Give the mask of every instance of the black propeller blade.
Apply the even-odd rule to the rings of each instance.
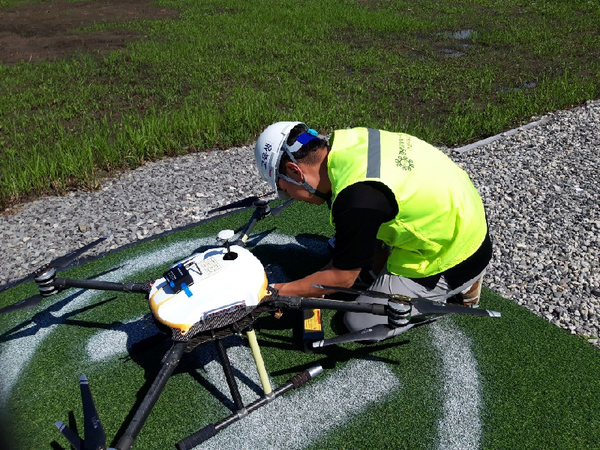
[[[75,261],[78,260],[81,255],[90,249],[107,239],[113,236],[111,233],[98,239],[86,245],[79,249],[57,258],[42,267],[45,269],[61,269],[66,267]],[[0,288],[0,292],[11,288],[15,284],[35,279],[37,272],[15,283],[10,283]]]
[[[422,315],[435,314],[443,315],[452,313],[496,317],[501,317],[501,313],[494,311],[476,308],[471,308],[455,304],[444,303],[426,299],[411,299],[411,302]],[[313,284],[313,287],[359,295],[369,296],[374,298],[389,299],[390,295],[376,291],[337,287]]]
[[[338,336],[328,339],[312,342],[312,348],[318,348],[331,345],[353,342],[366,341],[380,341],[386,339],[389,335],[391,329],[388,325],[380,324],[372,327]]]
[[[110,234],[98,239],[84,246],[79,249],[57,258],[48,264],[48,267],[52,267],[56,269],[64,268],[68,266],[79,259],[81,255],[82,255],[89,250],[114,235]]]
[[[423,315],[434,314],[438,314],[442,315],[449,314],[463,314],[496,317],[501,317],[501,313],[494,311],[476,308],[471,308],[464,306],[453,304],[434,302],[429,300],[414,299],[411,302],[416,309]]]
[[[56,421],[55,425],[61,434],[66,438],[73,448],[75,450],[85,450],[84,443],[82,439],[73,431],[69,428],[61,421]]]
[[[331,286],[315,284],[311,285],[317,288],[342,292],[351,294],[356,295],[364,295],[369,296],[375,298],[389,299],[391,294],[388,294],[376,291],[368,290],[362,290],[356,289]]]
[[[0,314],[2,314],[18,310],[28,309],[33,308],[39,305],[43,298],[41,295],[37,294],[33,296],[26,299],[5,307],[0,308]]]
[[[86,449],[101,450],[106,449],[106,436],[99,418],[91,392],[87,376],[83,375],[80,378],[80,387],[82,399],[84,416],[84,441]]]
[[[204,213],[203,215],[210,215],[219,212],[225,211],[230,209],[243,208],[248,208],[254,205],[256,201],[263,199],[269,196],[269,194],[264,194],[260,196],[251,196],[241,200],[225,205],[215,208]],[[290,198],[280,205],[270,210],[270,214],[276,216],[293,203],[294,199]]]
[[[292,197],[280,205],[276,207],[272,208],[270,214],[274,216],[276,216],[280,214],[295,201]]]
[[[106,436],[99,418],[93,399],[86,375],[81,375],[80,380],[80,387],[82,399],[84,418],[84,439],[82,440],[75,432],[70,429],[61,421],[57,421],[55,425],[61,433],[69,442],[75,450],[106,450]]]
[[[209,215],[217,212],[224,211],[231,209],[240,208],[251,207],[256,201],[260,199],[265,196],[251,196],[244,199],[225,205],[215,208],[206,212],[205,215]]]
[[[397,329],[404,332],[413,327],[427,323],[436,319],[432,316],[438,316],[450,314],[465,314],[494,317],[501,317],[499,312],[470,308],[458,305],[446,304],[424,300],[416,299],[411,302],[420,314],[413,316],[407,325]],[[380,341],[399,334],[398,332],[394,333],[390,333],[393,329],[388,325],[380,324],[372,327],[323,340],[313,342],[311,347],[316,348],[344,343],[364,341]]]
[[[112,236],[112,234],[109,234],[98,239],[84,246],[79,249],[57,258],[42,268],[43,270],[58,269],[64,268],[76,261],[86,252]],[[0,309],[0,314],[2,314],[18,310],[29,309],[38,306],[43,299],[43,296],[37,294],[26,299]],[[37,272],[32,276],[35,278],[38,272]]]

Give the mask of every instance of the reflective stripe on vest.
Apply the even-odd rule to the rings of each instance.
[[[368,163],[366,175],[367,178],[379,178],[381,170],[381,151],[380,134],[379,130],[368,128]]]
[[[486,233],[485,213],[481,199],[466,173],[440,151],[427,143],[409,135],[364,128],[336,130],[328,160],[328,172],[332,187],[332,203],[346,186],[363,181],[376,181],[384,184],[393,192],[399,211],[397,216],[380,227],[376,237],[392,247],[392,253],[388,260],[388,270],[397,275],[414,278],[430,276],[451,268],[473,254],[482,243]]]

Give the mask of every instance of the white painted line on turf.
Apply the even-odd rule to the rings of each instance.
[[[137,344],[145,339],[157,334],[157,329],[151,322],[147,322],[142,320],[144,316],[140,316],[114,329],[101,331],[93,336],[89,339],[86,346],[88,355],[91,361],[96,362],[107,360],[118,355],[126,355],[133,345]]]
[[[90,303],[95,297],[100,296],[98,292],[89,290],[84,292],[66,305],[57,312],[48,312],[46,318],[42,315],[29,329],[39,325],[39,329],[33,334],[25,336],[22,332],[23,336],[8,340],[0,346],[0,371],[2,375],[0,379],[0,408],[4,407],[19,376],[34,355],[38,347],[54,330],[60,320],[56,320],[67,314],[83,307]],[[139,256],[129,261],[125,266],[101,278],[107,281],[120,281],[132,276],[136,273],[186,256],[197,247],[214,243],[214,238],[202,238],[196,240],[174,243],[167,247],[151,253]],[[71,289],[56,296],[56,303],[75,291]]]
[[[39,330],[34,334],[18,338],[10,341],[1,346],[2,349],[0,361],[0,370],[2,374],[0,378],[0,409],[3,409],[10,395],[11,390],[18,379],[23,369],[30,361],[37,347],[54,329],[57,325],[50,325]],[[26,327],[22,331],[32,330],[37,325],[32,323],[31,325]]]
[[[443,385],[443,411],[438,423],[438,449],[443,450],[464,450],[479,449],[482,431],[480,418],[481,402],[479,376],[477,361],[471,350],[469,338],[457,328],[453,326],[451,320],[442,320],[430,325],[430,333],[432,337],[432,343],[442,359],[442,369],[440,375]]]

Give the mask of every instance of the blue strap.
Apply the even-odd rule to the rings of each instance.
[[[306,133],[303,133],[297,137],[296,141],[302,143],[300,144],[304,145],[311,141],[318,138],[314,135],[308,132],[304,132]]]
[[[182,285],[181,286],[183,291],[184,291],[188,298],[193,296],[191,295],[193,295],[191,291],[186,283],[182,283]]]

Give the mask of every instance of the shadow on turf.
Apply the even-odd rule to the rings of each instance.
[[[275,348],[288,351],[304,351],[301,328],[302,320],[300,311],[295,312],[287,311],[281,319],[276,319],[272,316],[260,318],[255,326],[260,333],[259,338],[267,338],[259,340],[262,348]],[[349,348],[339,345],[334,345],[321,348],[312,352],[321,357],[313,362],[318,363],[326,370],[335,368],[337,363],[344,363],[350,360],[362,358],[367,359],[374,359],[373,353],[378,352],[394,347],[407,344],[408,340],[401,341],[397,338],[379,343],[357,343],[355,348]],[[342,322],[344,312],[337,312],[330,321],[330,326],[336,335],[348,332]],[[273,376],[292,375],[307,369],[305,362],[303,365],[293,366],[282,370],[270,372]],[[276,333],[276,331],[292,329],[292,336],[286,336]],[[377,356],[378,360],[397,365],[397,361]]]
[[[41,329],[56,325],[67,325],[92,328],[113,329],[121,322],[107,324],[103,323],[69,319],[69,318],[115,300],[118,297],[112,297],[70,312],[58,317],[51,313],[61,310],[67,304],[83,293],[81,291],[52,305],[45,310],[34,314],[31,318],[17,325],[11,329],[0,335],[0,342],[6,342],[16,339],[34,335]]]
[[[172,341],[167,335],[158,332],[140,341],[127,344],[128,355],[121,359],[131,360],[144,370],[144,382],[137,390],[136,399],[116,434],[112,445],[116,445],[117,437],[122,436],[150,388],[162,365],[161,361],[164,355],[168,351]],[[206,342],[185,355],[172,376],[183,373],[190,375],[199,384],[198,389],[204,389],[212,395],[221,403],[234,413],[236,409],[229,393],[216,386],[203,374],[202,369],[207,365],[215,361],[220,364],[214,343]],[[276,319],[271,316],[263,316],[257,321],[256,326],[260,333],[260,343],[262,348],[277,348],[289,351],[301,351],[302,345],[297,332],[290,336],[282,336],[269,331],[297,329],[294,325],[299,323],[299,317],[287,311],[284,319]],[[344,363],[356,358],[375,359],[397,365],[396,361],[371,355],[375,353],[407,342],[386,342],[377,344],[361,345],[353,350],[338,346],[327,347],[319,350],[319,358],[314,362],[320,364],[326,370],[334,369],[338,363]],[[240,384],[246,386],[258,396],[263,395],[261,386],[233,365],[233,373]],[[274,376],[299,373],[307,368],[307,363],[270,373]],[[246,345],[246,341],[238,336],[231,336],[223,340],[225,347],[229,350],[238,345]],[[333,317],[330,324],[336,333],[346,332],[341,324],[341,313]],[[69,412],[69,428],[76,429],[73,412]],[[55,440],[52,445],[54,450],[63,449]]]
[[[116,445],[118,438],[123,435],[145,397],[162,366],[162,359],[169,349],[172,342],[169,336],[159,333],[140,342],[129,353],[128,357],[145,370],[144,382],[137,391],[136,399],[116,434],[112,445]],[[224,392],[201,375],[201,370],[208,364],[214,361],[220,361],[213,341],[202,344],[190,352],[185,354],[171,376],[183,373],[190,375],[199,384],[198,389],[203,388],[212,395],[232,412],[236,411],[235,405],[229,396],[229,392]],[[232,366],[233,373],[239,383],[246,385],[260,397],[263,388],[236,367]],[[227,350],[237,345],[245,345],[245,341],[237,336],[230,336],[222,340]]]
[[[55,316],[51,313],[59,311],[65,306],[83,294],[84,290],[80,290],[70,296],[66,297],[62,300],[50,305],[49,307],[42,311],[35,313],[32,317],[0,335],[0,343],[23,337],[34,335],[41,329],[58,324],[63,324],[106,329],[112,328],[115,324],[106,324],[72,320],[65,320],[68,318],[109,302],[116,299],[118,297],[112,297],[94,304],[86,306],[58,317]],[[94,279],[118,270],[124,266],[120,266],[98,273],[88,279]],[[36,326],[30,328],[26,328],[32,324],[36,324]]]
[[[133,418],[155,379],[162,366],[162,359],[169,349],[172,343],[171,338],[160,332],[157,328],[152,325],[153,329],[148,336],[138,341],[135,332],[125,332],[128,337],[128,341],[126,347],[128,351],[126,356],[119,358],[123,361],[132,361],[144,370],[144,382],[137,391],[135,401],[130,408],[128,413],[116,434],[113,438],[112,446],[116,445],[120,436],[122,436]],[[141,319],[127,324],[121,324],[121,329],[124,326],[131,330],[142,327],[147,323],[149,327],[152,322],[147,322],[146,316]],[[77,425],[73,411],[68,412],[69,420],[67,426],[77,433]],[[57,441],[53,441],[50,446],[55,450],[66,450]],[[172,376],[176,374],[189,371],[181,364],[174,372]],[[118,328],[113,325],[105,328],[112,329]],[[100,391],[94,395],[101,395]],[[102,412],[98,411],[101,418]]]
[[[253,236],[247,244],[261,261],[272,261],[266,268],[270,282],[285,281],[303,276],[324,266],[329,259],[329,254],[325,251],[326,241],[322,235],[303,234],[296,236],[296,243],[257,245],[276,230],[270,229]],[[115,436],[112,445],[116,444],[117,438],[123,434],[139,408],[162,366],[161,361],[172,343],[169,337],[159,332],[138,341],[131,337],[129,332],[124,330],[131,341],[127,343],[128,355],[124,359],[133,361],[144,370],[144,382],[137,390],[136,398]],[[84,291],[79,292],[60,301],[16,327],[0,336],[0,341],[33,334],[41,328],[57,324],[62,324],[109,329],[135,327],[138,322],[127,324],[120,322],[105,324],[72,320],[68,318],[113,300],[115,297],[85,307],[56,318],[50,313],[61,309]],[[172,375],[187,373],[207,391],[231,411],[235,411],[235,405],[229,397],[229,392],[224,392],[207,378],[202,376],[201,370],[206,364],[219,359],[213,343],[207,342],[183,357],[179,365]],[[285,320],[276,320],[271,317],[263,317],[255,324],[270,341],[261,340],[261,347],[275,347],[287,350],[298,351],[302,349],[302,341],[298,337],[298,329],[293,323],[301,324],[299,315],[294,320],[294,312],[287,311]],[[318,362],[326,369],[334,368],[338,362],[343,362],[358,358],[372,358],[371,353],[399,345],[386,343],[368,345],[352,350],[336,346],[328,347],[318,352],[323,356]],[[238,369],[233,366],[233,371],[237,380],[248,387],[260,397],[263,388]],[[269,329],[295,330],[292,339],[264,332]],[[245,345],[245,341],[235,336],[224,339],[225,346],[230,348],[236,345]],[[272,375],[295,374],[308,368],[304,365],[297,368],[290,368],[273,373]],[[71,410],[68,425],[72,430],[77,431],[77,425]],[[204,252],[216,246],[205,245],[195,249],[194,253]],[[334,332],[342,334],[345,330],[339,330],[335,319],[331,324]],[[65,449],[56,440],[51,443],[53,450]],[[36,323],[37,327],[22,329],[32,323]],[[316,242],[324,245],[315,251]],[[388,360],[392,365],[396,361]],[[279,343],[273,342],[279,338]]]
[[[171,338],[155,329],[155,333],[138,341],[132,336],[136,333],[126,333],[131,342],[127,344],[128,353],[122,360],[132,361],[144,370],[144,382],[137,390],[135,402],[131,406],[128,413],[114,437],[111,445],[115,445],[126,430],[150,388],[162,366],[161,362],[172,343]],[[236,408],[229,394],[212,383],[209,378],[202,375],[202,369],[211,362],[220,362],[213,342],[206,342],[185,355],[171,376],[183,373],[189,374],[199,384],[198,388],[205,390],[234,413]],[[277,348],[289,351],[302,351],[302,341],[296,325],[301,324],[300,316],[288,310],[283,319],[276,319],[271,316],[263,316],[255,324],[260,333],[260,343],[262,348]],[[341,346],[326,347],[319,350],[319,358],[313,362],[319,364],[326,370],[334,369],[337,364],[360,358],[373,359],[397,365],[396,361],[371,355],[376,352],[407,343],[386,341],[385,343],[362,345],[354,349],[348,349]],[[240,384],[248,387],[258,396],[263,395],[261,386],[233,365],[233,373]],[[297,374],[307,368],[307,363],[277,371],[270,372],[273,376]],[[236,346],[246,345],[246,340],[234,335],[224,339],[223,342],[228,350]],[[336,334],[345,332],[341,320],[342,313],[337,313],[331,320],[330,325]],[[68,412],[68,427],[77,432],[78,428],[73,411]],[[283,336],[275,333],[277,330],[297,330],[290,336]],[[52,450],[66,450],[56,440],[51,443]],[[141,320],[124,325],[136,328],[140,327]],[[115,326],[102,326],[113,330]]]

